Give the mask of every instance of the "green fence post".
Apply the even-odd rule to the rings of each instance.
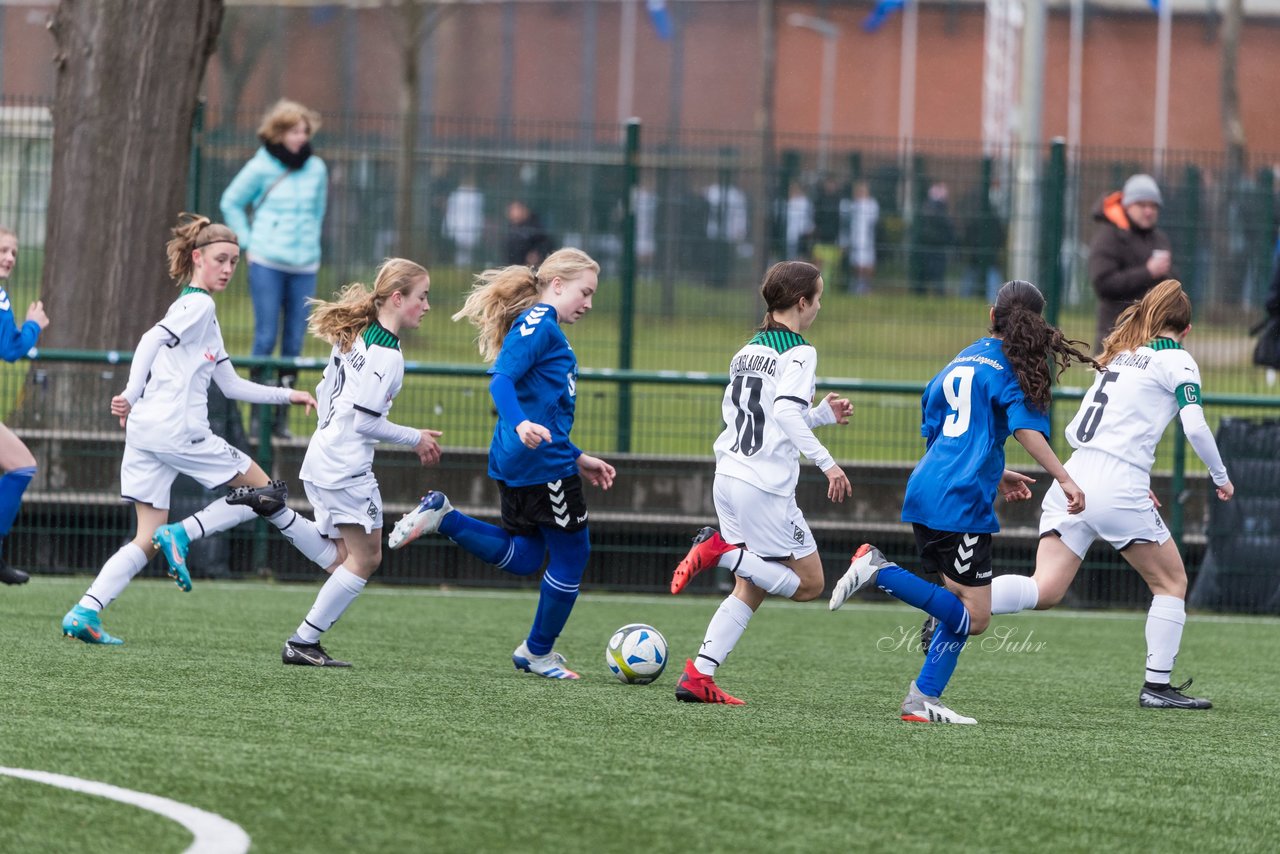
[[[1184,261],[1178,260],[1187,292],[1195,302],[1199,299],[1201,282],[1199,257],[1200,229],[1196,220],[1200,213],[1201,187],[1201,175],[1199,167],[1190,163],[1186,168],[1184,177],[1186,200],[1185,210],[1187,218],[1184,230],[1185,240],[1188,256]]]
[[[1180,553],[1183,553],[1184,525],[1184,500],[1186,461],[1186,440],[1180,419],[1174,418],[1174,428],[1173,465],[1171,487],[1173,502],[1170,514],[1170,533]]]
[[[852,181],[856,181],[863,178],[863,159],[861,151],[853,151],[848,154],[849,173]]]
[[[1274,192],[1274,174],[1271,167],[1260,168],[1257,174],[1257,196],[1259,204],[1255,232],[1258,236],[1258,245],[1256,261],[1256,273],[1253,279],[1253,294],[1259,295],[1259,303],[1266,300],[1266,289],[1270,280],[1276,244],[1276,210]]]
[[[199,213],[201,197],[200,189],[202,176],[202,150],[206,103],[206,99],[202,97],[197,99],[193,116],[187,192],[187,210]]]
[[[639,181],[640,120],[632,119],[627,122],[624,162],[624,205],[621,264],[621,301],[619,321],[619,344],[618,367],[624,371],[631,371],[633,363],[635,295],[635,210],[634,201]],[[617,434],[617,452],[628,453],[631,448],[632,416],[631,382],[620,381],[618,391]]]
[[[1042,190],[1042,222],[1040,234],[1040,283],[1044,290],[1046,299],[1045,319],[1052,325],[1058,326],[1063,289],[1063,273],[1061,261],[1061,249],[1065,234],[1064,206],[1065,202],[1067,173],[1065,148],[1066,144],[1062,138],[1055,138],[1051,144],[1049,160]]]
[[[791,182],[800,180],[802,156],[798,150],[786,149],[781,152],[779,172],[777,178],[777,187],[773,206],[772,227],[772,234],[773,255],[778,258],[787,259],[786,226],[786,211],[790,193]]]

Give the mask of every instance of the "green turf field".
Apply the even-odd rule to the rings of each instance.
[[[358,664],[351,672],[282,667],[279,646],[311,603],[316,587],[200,582],[189,596],[163,581],[138,581],[107,613],[105,627],[127,639],[124,647],[91,647],[59,637],[57,623],[88,580],[36,578],[25,588],[0,588],[0,766],[45,770],[157,794],[221,815],[245,828],[256,852],[1133,850],[1187,846],[1196,851],[1271,851],[1280,828],[1280,795],[1276,791],[1279,624],[1271,619],[1195,617],[1189,623],[1178,669],[1217,705],[1206,713],[1142,711],[1135,705],[1143,654],[1143,616],[1135,613],[1066,613],[995,619],[1009,634],[966,650],[947,700],[981,722],[976,728],[902,724],[895,709],[921,658],[898,639],[918,623],[912,610],[869,602],[830,614],[824,604],[768,603],[718,680],[750,703],[742,708],[677,705],[672,694],[678,669],[700,640],[716,599],[585,595],[558,646],[584,677],[578,684],[545,681],[513,671],[508,659],[533,613],[530,593],[370,588],[331,634],[328,648]],[[132,806],[0,775],[0,852],[178,852],[192,840],[177,824]],[[603,646],[614,627],[637,620],[656,624],[671,642],[671,668],[652,686],[620,686],[603,667]]]

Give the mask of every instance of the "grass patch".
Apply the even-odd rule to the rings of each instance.
[[[716,599],[585,595],[559,646],[584,679],[571,685],[514,673],[508,657],[527,629],[535,603],[530,593],[370,588],[327,640],[331,651],[358,664],[349,672],[282,667],[279,646],[310,605],[317,586],[202,582],[187,596],[167,582],[139,581],[107,612],[104,625],[127,640],[122,648],[98,648],[59,638],[57,621],[83,590],[86,578],[35,578],[27,588],[5,590],[0,634],[7,660],[0,673],[0,765],[48,770],[163,795],[220,814],[245,828],[256,852],[830,850],[977,851],[1014,845],[1035,850],[1135,850],[1178,829],[1178,837],[1199,850],[1269,851],[1280,828],[1280,797],[1273,788],[1275,717],[1258,712],[1280,703],[1280,688],[1261,664],[1280,656],[1275,619],[1190,619],[1179,665],[1216,704],[1208,713],[1144,711],[1135,705],[1144,654],[1142,614],[1070,613],[996,618],[1011,640],[966,650],[947,699],[981,725],[955,728],[903,724],[896,707],[920,663],[919,653],[884,642],[918,626],[916,611],[869,603],[832,615],[820,604],[768,603],[718,680],[750,703],[741,709],[677,704],[671,696],[680,664],[696,649]],[[92,850],[96,853],[181,850],[190,840],[176,825],[135,808],[0,776],[0,851]],[[614,627],[634,621],[651,622],[666,634],[673,654],[669,671],[652,686],[621,686],[604,670],[603,648]],[[1012,651],[1019,640],[1044,646]]]

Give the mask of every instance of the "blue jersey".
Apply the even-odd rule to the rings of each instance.
[[[580,453],[568,439],[574,417],[578,369],[575,355],[559,325],[557,312],[552,306],[540,303],[519,316],[506,336],[497,359],[488,373],[505,375],[514,383],[520,408],[529,420],[547,427],[553,439],[531,450],[522,444],[515,430],[517,425],[508,423],[500,416],[495,428],[489,454],[489,476],[510,486],[527,486],[551,482],[577,473],[576,459]]]
[[[1000,528],[992,507],[1005,466],[1004,443],[1018,429],[1033,429],[1049,437],[1049,417],[1028,404],[999,339],[982,338],[961,352],[930,381],[922,397],[922,434],[926,441],[926,453],[909,478],[901,519],[941,531],[968,533],[994,533]]]
[[[41,331],[39,324],[32,320],[26,320],[19,328],[8,293],[0,285],[0,355],[5,361],[12,362],[26,355],[31,348],[35,346]]]

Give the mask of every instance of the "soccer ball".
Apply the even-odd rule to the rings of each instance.
[[[640,685],[651,683],[659,677],[665,668],[667,656],[667,643],[661,633],[651,626],[644,624],[628,624],[616,630],[608,642],[605,652],[606,663],[611,672],[623,683]]]

